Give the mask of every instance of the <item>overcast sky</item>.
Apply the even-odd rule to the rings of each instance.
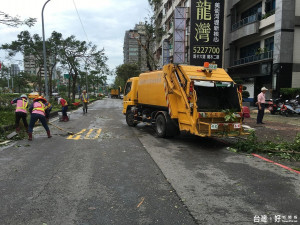
[[[150,10],[148,0],[51,0],[46,6],[44,11],[45,31],[46,40],[51,34],[53,30],[62,33],[65,38],[71,35],[75,35],[81,41],[87,41],[87,39],[97,45],[99,50],[104,48],[105,52],[109,59],[107,63],[111,70],[123,63],[123,43],[126,30],[133,29],[136,23],[143,21],[148,17]],[[32,34],[38,33],[42,37],[42,30],[41,13],[43,5],[47,0],[8,0],[1,4],[0,10],[12,16],[19,15],[21,19],[31,17],[37,18],[37,22],[34,27],[23,26],[16,28],[9,27],[0,24],[1,35],[0,33],[0,45],[11,42],[17,39],[17,35],[23,30],[27,30]],[[86,37],[75,9],[74,1],[87,35]],[[0,49],[0,61],[6,64],[4,52]],[[19,55],[16,59],[23,59]]]

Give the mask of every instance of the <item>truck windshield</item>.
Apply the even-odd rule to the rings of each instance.
[[[197,94],[197,101],[198,111],[205,112],[221,112],[222,110],[229,109],[237,112],[241,111],[240,106],[239,99],[237,91],[237,87],[235,87],[231,82],[229,83],[215,83],[213,86],[212,84],[208,85],[194,86],[194,88]]]

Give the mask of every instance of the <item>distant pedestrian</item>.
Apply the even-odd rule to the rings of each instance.
[[[58,98],[58,104],[61,104],[62,108],[62,121],[66,122],[70,120],[69,119],[67,113],[68,108],[68,104],[66,100],[62,98]]]
[[[49,127],[48,127],[45,115],[46,115],[45,113],[47,100],[41,96],[38,96],[40,97],[34,99],[29,109],[29,111],[31,114],[31,116],[28,131],[28,140],[32,141],[32,134],[34,126],[37,120],[40,120],[47,133],[48,138],[49,138],[53,137],[51,136]]]
[[[11,104],[15,104],[16,102],[15,119],[15,128],[17,133],[21,132],[20,131],[19,122],[20,124],[20,119],[22,119],[24,126],[26,130],[27,133],[28,131],[27,114],[27,109],[28,105],[27,96],[24,94],[23,93],[20,97],[15,99],[11,101]]]
[[[83,105],[83,113],[87,113],[88,106],[89,100],[89,96],[86,92],[86,90],[83,90],[83,91],[80,97],[81,101]]]
[[[257,97],[257,103],[258,109],[257,120],[257,124],[264,124],[263,121],[264,114],[265,108],[265,102],[266,104],[265,98],[265,94],[268,90],[267,88],[263,87],[261,88],[261,92]]]

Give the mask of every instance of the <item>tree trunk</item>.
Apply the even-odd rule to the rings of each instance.
[[[42,86],[41,77],[41,70],[39,67],[39,70],[37,74],[38,78],[38,90],[40,96],[42,92],[42,89],[41,84]]]
[[[72,102],[76,102],[75,101],[76,87],[77,75],[76,71],[73,77],[72,90]]]
[[[70,99],[71,85],[70,86],[71,81],[71,77],[69,73],[68,86],[68,98]]]

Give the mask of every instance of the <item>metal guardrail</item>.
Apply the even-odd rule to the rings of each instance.
[[[248,63],[262,60],[267,59],[272,59],[273,57],[273,51],[269,51],[267,52],[266,52],[259,54],[243,58],[239,59],[234,61],[234,66]]]
[[[240,28],[241,27],[246,25],[260,20],[261,18],[261,13],[257,13],[255,14],[250,16],[243,19],[232,25],[231,31],[234,31]]]

